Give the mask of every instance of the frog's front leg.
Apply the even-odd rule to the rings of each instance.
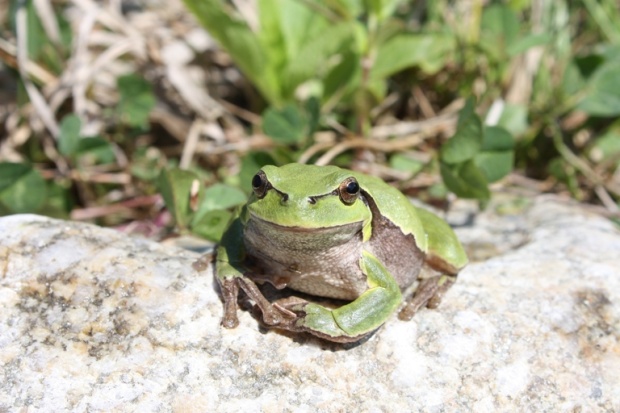
[[[356,342],[381,326],[400,304],[402,298],[400,288],[390,273],[371,253],[364,251],[360,260],[360,268],[367,277],[369,289],[352,302],[336,309],[330,309],[314,303],[306,303],[293,305],[287,308],[297,314],[297,319],[290,323],[277,326],[293,331],[304,331],[333,342]]]
[[[234,328],[238,326],[239,322],[237,315],[238,307],[237,302],[240,288],[258,305],[263,313],[263,321],[269,325],[279,325],[296,318],[295,314],[275,304],[271,304],[264,296],[255,283],[242,272],[242,266],[236,265],[229,260],[231,249],[224,244],[218,248],[218,256],[216,264],[216,271],[217,277],[221,290],[224,302],[224,312],[221,324],[226,328]]]

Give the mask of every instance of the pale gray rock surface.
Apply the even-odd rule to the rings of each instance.
[[[393,318],[366,342],[354,347],[333,346],[306,336],[298,337],[262,331],[248,311],[240,313],[241,325],[232,331],[219,328],[222,308],[210,268],[200,274],[191,267],[197,255],[93,226],[26,215],[0,218],[0,411],[62,411],[261,412],[422,411],[426,412],[595,411],[620,412],[620,232],[609,221],[548,199],[537,201],[521,215],[498,216],[489,211],[476,217],[474,224],[456,230],[468,246],[495,245],[499,255],[468,265],[438,310],[422,310],[410,323]]]

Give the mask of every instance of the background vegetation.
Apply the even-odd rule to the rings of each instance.
[[[229,208],[244,202],[252,175],[262,164],[297,162],[340,165],[379,176],[427,202],[445,206],[451,194],[486,202],[494,190],[564,193],[617,220],[620,202],[620,8],[615,0],[410,1],[302,0],[196,0],[174,1],[12,0],[8,8],[0,9],[0,214],[31,212],[94,222],[161,238],[176,220],[177,226],[216,241],[230,214]]]

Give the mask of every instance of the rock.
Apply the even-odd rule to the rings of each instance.
[[[512,248],[497,247],[499,255],[468,265],[438,310],[422,310],[408,323],[394,317],[372,337],[355,347],[330,344],[308,337],[261,330],[248,311],[240,312],[241,326],[231,331],[219,327],[222,307],[210,268],[199,274],[192,267],[196,254],[138,239],[108,229],[28,215],[0,217],[0,411],[193,411],[248,412],[315,411],[555,411],[620,411],[620,232],[611,222],[550,199],[539,199],[521,215],[499,215],[489,212],[476,216],[473,225],[460,227],[456,232],[469,243],[493,244],[504,238]]]

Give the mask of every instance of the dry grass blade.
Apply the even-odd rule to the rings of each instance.
[[[58,139],[60,132],[59,126],[52,111],[43,96],[33,83],[26,68],[28,64],[27,32],[28,34],[26,0],[19,0],[16,13],[17,57],[18,69],[26,90],[31,102],[44,125],[55,139]]]

